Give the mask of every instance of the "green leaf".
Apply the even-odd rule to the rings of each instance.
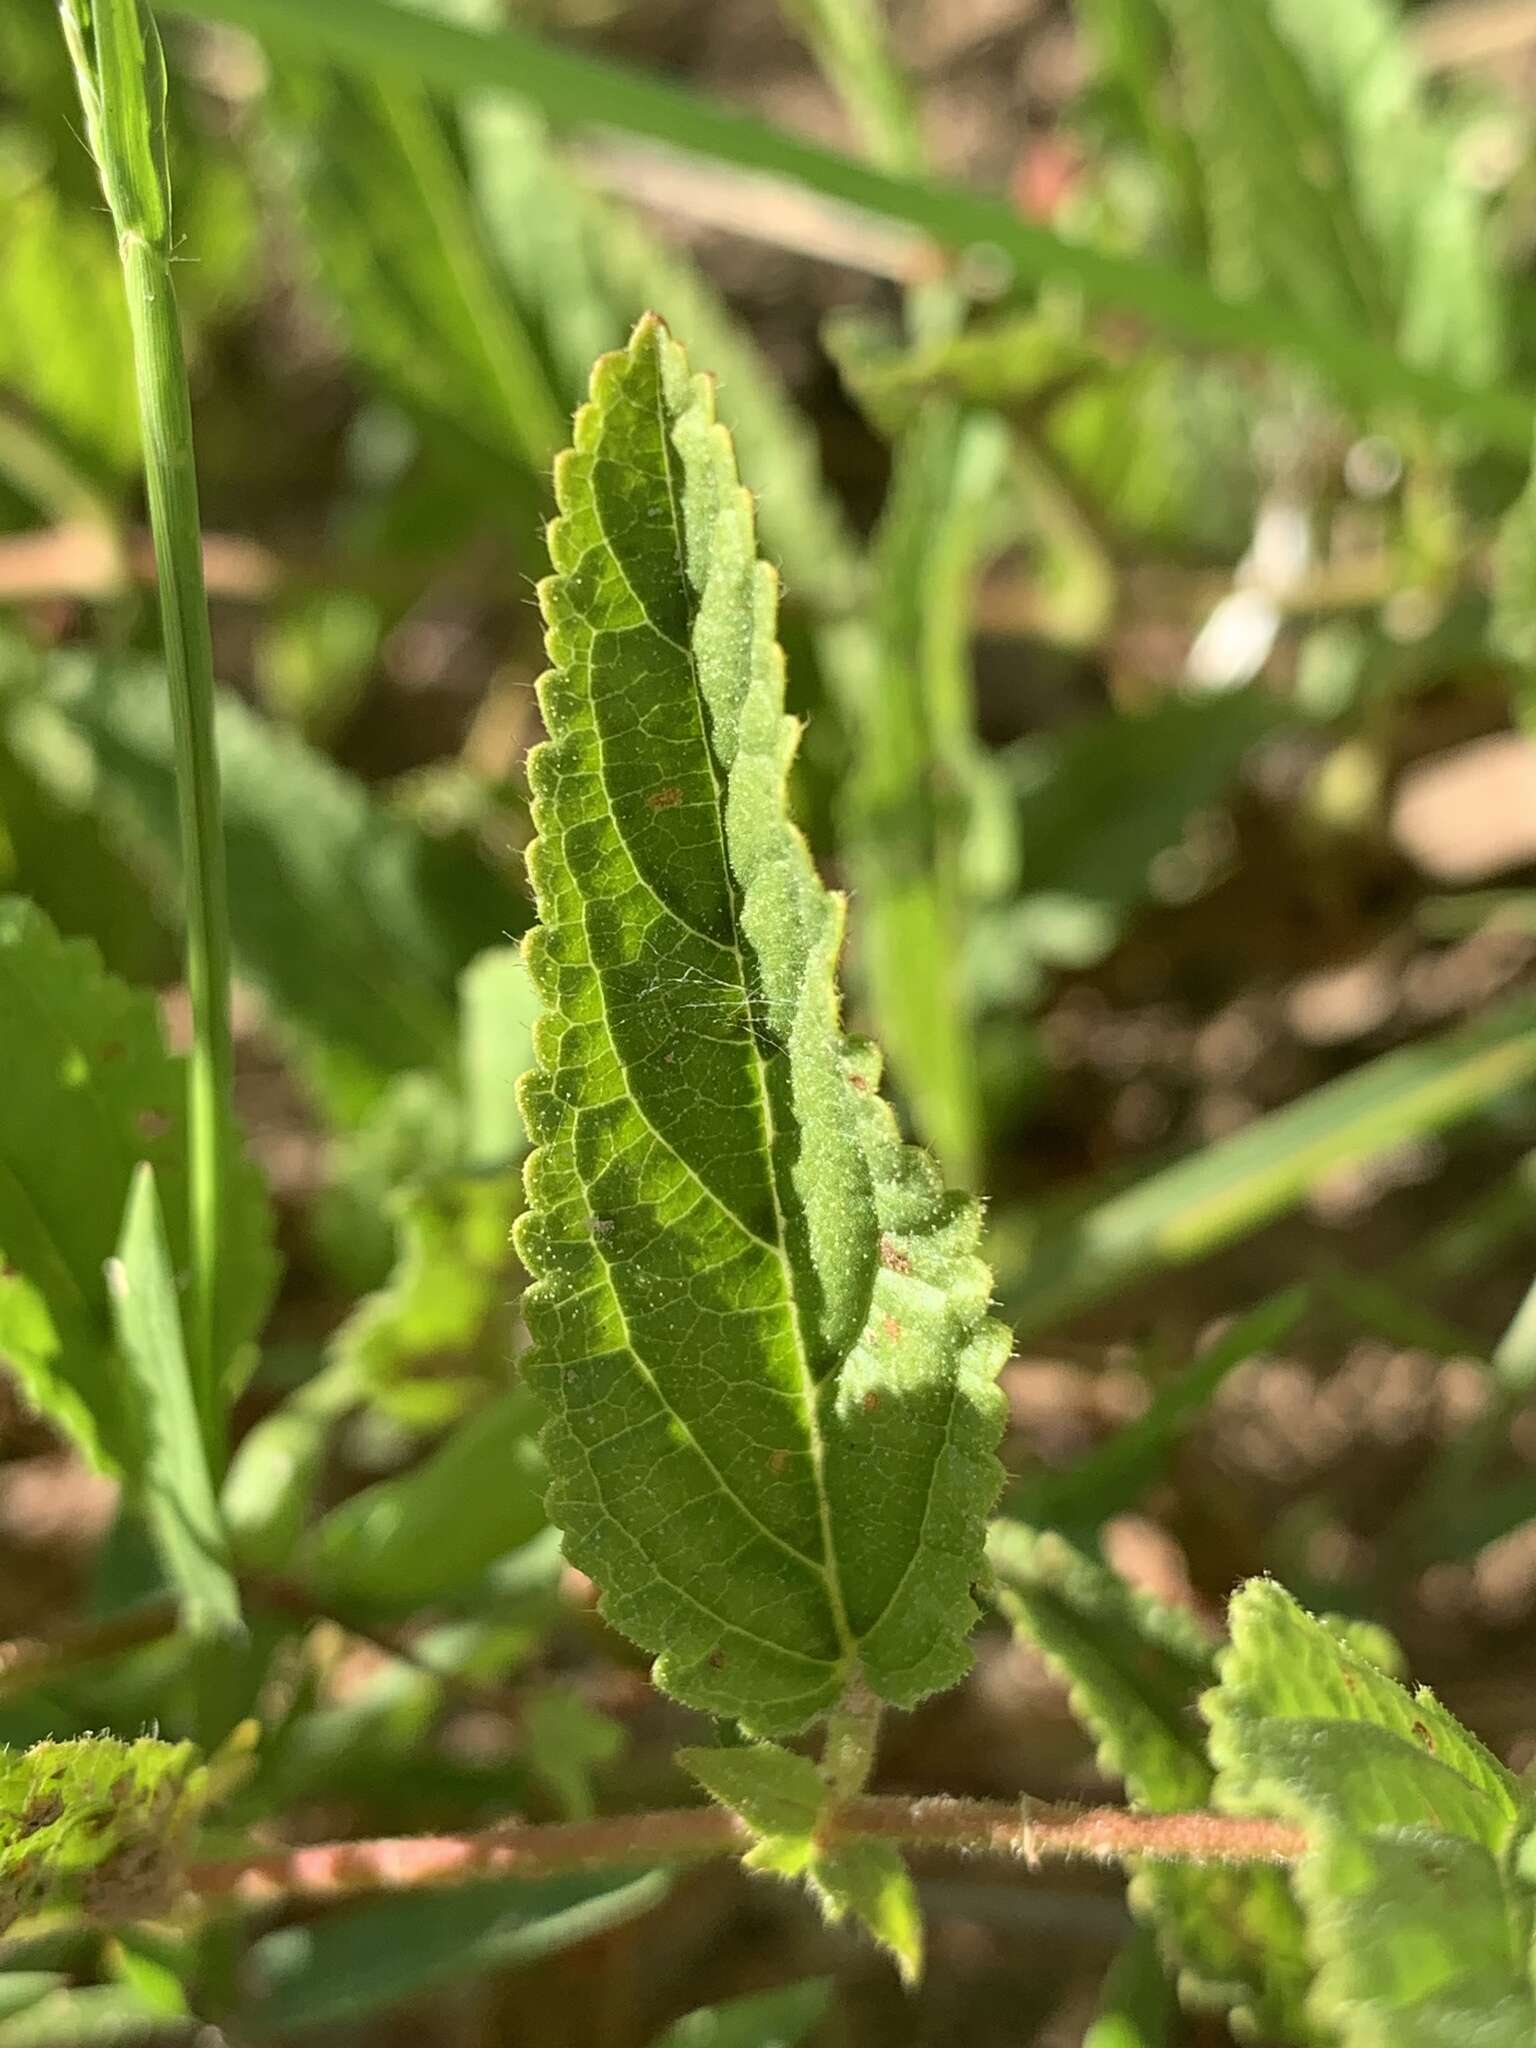
[[[996,1600],[1001,1610],[1068,1680],[1074,1713],[1096,1737],[1100,1769],[1124,1780],[1135,1799],[1155,1810],[1175,1811],[1200,1806],[1212,1781],[1193,1704],[1214,1671],[1214,1645],[1189,1614],[1136,1593],[1058,1535],[999,1518],[988,1532],[988,1558],[997,1576]]]
[[[1517,1780],[1423,1688],[1411,1693],[1328,1625],[1306,1614],[1280,1586],[1257,1579],[1238,1590],[1228,1611],[1232,1645],[1220,1659],[1220,1686],[1204,1702],[1223,1799],[1236,1810],[1265,1810],[1251,1803],[1267,1796],[1266,1773],[1253,1763],[1255,1739],[1291,1741],[1290,1730],[1319,1739],[1321,1761],[1305,1797],[1307,1806],[1349,1826],[1364,1826],[1373,1804],[1398,1798],[1397,1815],[1406,1826],[1431,1816],[1430,1795],[1413,1788],[1459,1779],[1460,1787],[1442,1786],[1458,1817],[1447,1826],[1492,1848],[1506,1844],[1520,1809]],[[1331,1734],[1339,1731],[1359,1740],[1359,1756],[1396,1754],[1396,1778],[1369,1783],[1334,1770]],[[1379,1734],[1391,1739],[1384,1749],[1372,1739]]]
[[[206,1776],[191,1746],[144,1739],[128,1743],[104,1736],[42,1744],[22,1753],[0,1751],[0,1926],[36,1913],[75,1908],[106,1920],[156,1916],[170,1904],[189,1832],[201,1812]]]
[[[1383,1056],[1077,1215],[993,1240],[1006,1298],[1020,1334],[1049,1327],[1089,1304],[1112,1296],[1144,1273],[1193,1261],[1263,1226],[1296,1205],[1325,1174],[1348,1161],[1362,1160],[1483,1110],[1536,1074],[1536,1008],[1522,998],[1493,1011],[1469,1026]]]
[[[435,839],[381,807],[363,788],[299,739],[224,696],[217,717],[227,847],[232,942],[238,971],[260,989],[299,1044],[308,1074],[334,1114],[354,1123],[397,1074],[421,1068],[456,1078],[459,1056],[456,977],[482,949],[525,924],[526,906],[461,842]],[[151,668],[58,657],[37,672],[16,671],[12,741],[43,777],[78,804],[93,800],[117,823],[129,852],[167,895],[174,895],[176,820],[174,761],[163,679]]]
[[[684,1749],[675,1759],[718,1801],[736,1813],[757,1839],[743,1860],[746,1868],[804,1881],[831,1924],[851,1916],[893,1957],[905,1983],[916,1983],[922,1972],[923,1944],[921,1917],[910,1875],[898,1850],[890,1844],[868,1841],[822,1843],[817,1830],[829,1797],[827,1782],[809,1759],[769,1743],[756,1743],[744,1749]]]
[[[819,1847],[806,1871],[806,1881],[832,1925],[852,1917],[894,1960],[903,1983],[911,1988],[921,1980],[924,1964],[924,1935],[920,1907],[911,1875],[897,1847],[873,1840]]]
[[[1229,1811],[1280,1817],[1301,1824],[1309,1843],[1294,1879],[1317,1972],[1310,2011],[1344,2048],[1445,2048],[1473,2040],[1500,2048],[1533,2038],[1536,2007],[1528,1966],[1532,1904],[1512,1848],[1527,1817],[1527,1801],[1515,1779],[1423,1689],[1411,1694],[1271,1582],[1254,1580],[1235,1595],[1230,1612],[1232,1644],[1220,1659],[1220,1685],[1203,1701],[1217,1773],[1217,1803]]]
[[[461,1422],[423,1462],[401,1475],[374,1483],[331,1510],[306,1539],[299,1553],[300,1574],[328,1601],[411,1610],[460,1591],[499,1557],[532,1538],[544,1525],[544,1472],[533,1440],[539,1409],[527,1391],[518,1389],[493,1401]]]
[[[116,1256],[107,1274],[121,1358],[133,1390],[144,1450],[137,1480],[154,1537],[172,1583],[179,1590],[185,1624],[193,1634],[222,1634],[240,1629],[240,1597],[228,1563],[227,1546],[199,1418],[153,1168],[145,1161],[134,1170]]]
[[[827,1799],[827,1785],[813,1761],[772,1743],[758,1742],[745,1747],[689,1748],[678,1751],[675,1760],[721,1804],[730,1808],[764,1844],[784,1844],[783,1855],[797,1854],[807,1862],[814,1851],[810,1840]]]
[[[350,1384],[412,1427],[433,1427],[456,1415],[485,1380],[471,1356],[505,1298],[512,1226],[522,1192],[516,1177],[452,1175],[405,1187],[390,1199],[397,1232],[397,1261],[385,1286],[359,1303],[331,1341],[329,1359]]]
[[[877,1094],[877,1058],[840,1035],[834,975],[843,919],[786,815],[784,783],[793,743],[773,629],[776,579],[756,558],[751,509],[710,396],[656,321],[644,320],[627,352],[600,362],[572,451],[558,465],[553,577],[542,587],[554,669],[540,688],[549,742],[530,759],[538,842],[529,858],[543,920],[527,956],[546,1008],[522,1102],[535,1152],[517,1246],[531,1272],[529,1380],[550,1406],[551,1513],[615,1623],[659,1656],[657,1680],[683,1700],[765,1732],[794,1730],[833,1705],[857,1671],[880,1698],[907,1705],[963,1673],[983,1518],[996,1490],[1003,1332],[985,1320],[989,1278],[975,1255],[978,1218],[900,1138]]]
[[[667,1891],[667,1877],[655,1872],[637,1878],[579,1876],[539,1883],[502,1882],[374,1901],[334,1911],[311,1925],[283,1928],[262,1936],[249,1951],[248,1967],[256,1992],[242,2012],[242,2032],[259,2041],[313,2028],[345,2026],[433,1989],[532,1962],[622,1924],[658,1904]]]
[[[859,949],[875,1022],[890,1056],[893,1080],[911,1106],[918,1130],[959,1183],[975,1184],[982,1136],[971,999],[964,966],[977,881],[969,855],[987,767],[976,735],[970,657],[971,603],[985,545],[993,536],[1010,443],[1001,420],[935,404],[907,432],[899,447],[887,506],[873,549],[874,658],[858,689],[844,691],[855,766],[848,785],[842,839],[860,912]]]
[[[1418,369],[1345,323],[1319,319],[1263,299],[1236,305],[1206,283],[1162,264],[1093,249],[1025,221],[1008,197],[883,172],[774,128],[681,88],[501,25],[486,32],[431,19],[387,0],[332,0],[321,10],[294,0],[173,0],[168,11],[226,19],[294,46],[320,49],[351,66],[456,91],[511,93],[564,124],[611,126],[680,149],[789,180],[924,233],[955,252],[994,244],[1024,282],[1055,280],[1079,290],[1090,305],[1134,314],[1192,342],[1237,349],[1269,348],[1312,365],[1353,393],[1376,403],[1400,399],[1438,418],[1458,418],[1510,447],[1524,449],[1532,427],[1529,401],[1513,390],[1472,391],[1440,375]]]
[[[138,1423],[116,1364],[105,1265],[115,1251],[133,1172],[141,1160],[151,1164],[168,1208],[172,1269],[185,1266],[186,1171],[183,1066],[164,1049],[154,999],[108,976],[90,942],[62,940],[36,908],[15,899],[0,899],[0,1037],[8,1060],[0,1117],[0,1343],[28,1393],[95,1461],[135,1472],[142,1449]],[[230,1252],[219,1298],[218,1363],[224,1376],[261,1324],[272,1284],[271,1220],[259,1178],[242,1162],[228,1191]]]
[[[769,1991],[751,1994],[688,2013],[656,2039],[651,2048],[798,2048],[826,2012],[832,1987],[829,1979],[819,1978]]]
[[[1195,1703],[1214,1670],[1214,1647],[1190,1615],[1139,1594],[1057,1535],[1036,1533],[1010,1520],[993,1523],[988,1543],[999,1609],[1066,1680],[1073,1712],[1095,1738],[1101,1770],[1123,1779],[1135,1803],[1154,1811],[1194,1810],[1209,1805],[1214,1778],[1196,1720]],[[1130,1888],[1131,1906],[1154,1925],[1189,2003],[1244,2015],[1264,2038],[1307,2044],[1316,2038],[1302,2011],[1309,1974],[1299,1919],[1283,1875],[1273,1870],[1179,1866],[1150,1862],[1136,1868]]]

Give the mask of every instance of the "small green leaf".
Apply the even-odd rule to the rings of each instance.
[[[262,1418],[243,1437],[233,1453],[219,1497],[220,1513],[239,1564],[250,1569],[276,1571],[287,1567],[323,1475],[332,1419],[326,1407],[313,1405],[293,1398]]]
[[[172,1583],[179,1589],[186,1626],[194,1634],[222,1634],[240,1629],[240,1598],[228,1561],[227,1546],[200,1424],[152,1165],[144,1161],[134,1172],[115,1259],[109,1264],[108,1279],[120,1354],[134,1393],[137,1425],[144,1447],[136,1478],[153,1534]]]
[[[676,1760],[722,1804],[734,1811],[758,1839],[744,1858],[745,1867],[787,1878],[803,1878],[828,1920],[834,1924],[851,1915],[895,1960],[904,1981],[912,1984],[921,1976],[923,1951],[921,1916],[910,1877],[899,1851],[883,1842],[819,1842],[816,1831],[828,1802],[828,1789],[820,1771],[807,1759],[767,1742],[743,1748],[689,1749],[679,1752]]]
[[[22,1753],[0,1752],[0,1924],[41,1912],[74,1907],[106,1920],[156,1916],[171,1903],[189,1831],[201,1812],[205,1774],[191,1746],[144,1739],[127,1743],[104,1736],[44,1744]]]
[[[719,1802],[733,1810],[758,1837],[803,1840],[809,1856],[811,1835],[827,1799],[827,1786],[813,1761],[765,1741],[738,1748],[691,1748],[678,1751],[675,1760]]]
[[[7,1075],[0,1105],[0,1325],[6,1357],[32,1398],[97,1461],[133,1474],[142,1451],[137,1420],[113,1352],[112,1314],[104,1273],[115,1250],[134,1170],[142,1160],[153,1167],[169,1220],[169,1251],[173,1272],[185,1262],[186,1175],[183,1065],[165,1050],[153,998],[108,976],[89,942],[62,939],[33,905],[0,898],[0,1042],[6,1047]],[[230,1255],[221,1278],[218,1359],[225,1375],[263,1318],[272,1283],[271,1221],[260,1180],[242,1161],[228,1190]]]
[[[652,2048],[798,2048],[827,2010],[832,1986],[829,1979],[811,1979],[804,1982],[742,1997],[691,2012],[676,2022],[652,2043]]]
[[[365,1488],[330,1511],[304,1542],[298,1554],[301,1573],[327,1600],[409,1610],[462,1591],[499,1557],[531,1539],[545,1524],[542,1500],[545,1478],[534,1440],[539,1405],[520,1388],[492,1401],[459,1423],[429,1457],[408,1472]]]
[[[833,1925],[851,1916],[894,1958],[902,1982],[911,1987],[920,1981],[923,1972],[924,1946],[922,1916],[913,1881],[899,1850],[892,1844],[861,1840],[818,1849],[805,1872],[808,1886]]]
[[[773,634],[776,579],[757,559],[751,511],[710,394],[656,320],[643,320],[627,352],[603,359],[555,482],[562,515],[550,531],[556,573],[543,588],[554,669],[540,687],[549,740],[530,760],[538,842],[529,856],[543,920],[527,956],[546,1008],[522,1101],[535,1151],[517,1243],[535,1281],[524,1302],[535,1345],[525,1371],[550,1408],[551,1512],[614,1622],[659,1656],[657,1679],[681,1699],[764,1732],[790,1732],[831,1707],[858,1671],[876,1696],[907,1706],[964,1672],[983,1519],[996,1490],[1003,1332],[985,1319],[990,1280],[976,1256],[977,1216],[900,1137],[877,1093],[878,1061],[840,1033],[834,976],[843,920],[785,812],[785,778],[794,741]]]

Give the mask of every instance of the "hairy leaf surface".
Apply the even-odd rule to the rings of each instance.
[[[1233,1644],[1220,1658],[1220,1685],[1204,1700],[1217,1772],[1216,1803],[1231,1811],[1272,1815],[1301,1823],[1310,1845],[1294,1877],[1317,1977],[1309,2008],[1316,2022],[1347,2048],[1447,2048],[1466,2041],[1501,2048],[1536,2037],[1536,2004],[1528,1969],[1533,1899],[1513,1851],[1526,1803],[1513,1776],[1424,1689],[1410,1693],[1272,1582],[1255,1581],[1235,1595],[1230,1614]]]
[[[106,1919],[150,1916],[168,1906],[186,1836],[205,1802],[207,1776],[191,1746],[148,1739],[126,1742],[104,1736],[41,1744],[24,1752],[0,1752],[0,1925],[36,1912],[79,1906]]]
[[[785,780],[794,742],[774,633],[776,578],[757,558],[753,516],[711,396],[656,320],[645,319],[626,352],[603,359],[558,477],[552,577],[542,590],[554,667],[540,688],[550,742],[531,761],[538,841],[530,860],[542,920],[528,955],[545,1007],[523,1104],[534,1153],[518,1247],[531,1271],[529,1377],[550,1407],[551,1512],[614,1622],[659,1655],[658,1680],[682,1699],[765,1732],[793,1730],[832,1705],[857,1670],[880,1698],[906,1705],[961,1675],[984,1515],[995,1493],[1003,1331],[985,1319],[989,1277],[976,1255],[978,1216],[899,1135],[877,1093],[878,1057],[841,1034],[835,978],[843,905],[823,890],[786,811]]]

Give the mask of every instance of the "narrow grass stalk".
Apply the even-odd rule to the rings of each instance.
[[[214,682],[202,558],[189,391],[171,268],[171,204],[165,154],[165,69],[157,29],[143,0],[61,0],[61,14],[78,81],[89,138],[118,237],[131,328],[149,511],[159,588],[163,644],[174,732],[186,916],[186,975],[194,1024],[188,1099],[191,1293],[187,1335],[202,1422],[216,1472],[222,1463],[223,1418],[216,1385],[214,1332],[230,1120],[231,1053],[228,922],[219,779],[213,729]]]

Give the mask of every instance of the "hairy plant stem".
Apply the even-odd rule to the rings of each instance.
[[[844,1803],[862,1792],[872,1772],[876,1755],[881,1715],[881,1702],[859,1678],[854,1679],[828,1718],[821,1763],[831,1801]]]
[[[321,1844],[192,1866],[185,1888],[200,1901],[232,1898],[249,1904],[428,1888],[492,1877],[544,1878],[574,1871],[702,1860],[741,1852],[753,1838],[740,1820],[723,1807],[702,1807],[552,1824],[500,1826],[477,1834],[405,1837]],[[832,1811],[821,1824],[823,1840],[880,1840],[920,1849],[1003,1856],[1029,1865],[1074,1858],[1108,1863],[1134,1857],[1168,1862],[1288,1865],[1306,1848],[1302,1830],[1278,1821],[1205,1812],[1152,1813],[940,1798],[860,1797]]]
[[[224,1419],[216,1385],[215,1321],[227,1152],[233,1135],[229,1106],[232,1069],[228,924],[220,791],[213,725],[214,679],[203,570],[189,390],[171,268],[171,205],[164,156],[164,68],[155,24],[143,0],[64,0],[63,18],[85,110],[87,131],[117,233],[131,330],[149,513],[159,587],[162,635],[173,728],[186,918],[186,972],[194,1032],[188,1071],[189,1230],[192,1271],[187,1337],[201,1421],[215,1473],[222,1469]]]

